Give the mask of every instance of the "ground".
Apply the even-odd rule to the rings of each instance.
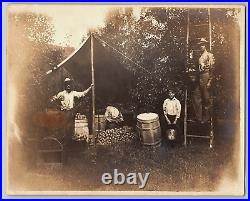
[[[216,135],[213,149],[209,149],[209,143],[207,139],[193,140],[185,147],[182,140],[174,145],[163,140],[161,146],[142,146],[138,141],[117,146],[88,146],[84,143],[80,143],[72,142],[71,147],[68,151],[65,163],[62,167],[47,168],[40,165],[36,166],[33,164],[28,166],[24,175],[15,169],[10,176],[9,185],[10,189],[18,191],[22,190],[37,191],[122,191],[132,190],[135,191],[171,191],[175,192],[186,191],[215,191],[220,183],[222,175],[226,168],[230,167],[231,178],[235,178],[235,164],[232,159],[234,148],[233,150],[234,139],[228,131],[227,133]],[[143,189],[139,189],[137,185],[104,185],[101,181],[101,177],[103,173],[109,173],[113,174],[115,168],[120,172],[126,174],[130,172],[150,173],[147,185]]]

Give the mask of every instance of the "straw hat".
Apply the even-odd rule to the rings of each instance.
[[[65,78],[64,82],[70,82],[72,80],[69,78]]]

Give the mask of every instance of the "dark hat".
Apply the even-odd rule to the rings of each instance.
[[[185,73],[189,75],[195,75],[197,73],[195,69],[194,68],[190,68],[186,70]]]
[[[176,92],[173,88],[169,88],[168,91],[169,94],[171,92],[175,94]]]
[[[199,44],[208,44],[209,43],[205,38],[201,38],[198,43]]]

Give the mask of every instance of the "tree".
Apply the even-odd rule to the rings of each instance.
[[[185,71],[186,61],[186,44],[187,22],[187,9],[181,8],[167,8],[161,7],[147,8],[141,8],[139,21],[134,17],[132,8],[120,8],[111,11],[106,20],[106,24],[104,28],[97,30],[96,34],[124,54],[138,63],[143,69],[133,64],[114,52],[120,60],[126,64],[126,67],[135,72],[137,76],[136,84],[135,88],[130,91],[140,112],[147,111],[154,111],[161,113],[161,106],[164,98],[166,98],[166,92],[168,88],[172,87],[176,88],[177,95],[182,102],[184,101],[184,88],[186,77]],[[230,80],[236,80],[237,71],[235,66],[240,61],[237,53],[239,44],[239,27],[237,23],[237,16],[240,10],[234,9],[222,9],[211,9],[212,23],[212,36],[213,52],[216,58],[215,89],[217,114],[224,117],[234,110],[229,107],[236,104],[235,93],[236,84]]]
[[[7,74],[8,84],[13,84],[17,92],[17,107],[16,121],[21,129],[26,129],[31,128],[30,122],[34,113],[40,110],[45,106],[47,89],[44,87],[43,82],[45,72],[54,67],[63,59],[64,55],[63,48],[53,45],[54,28],[51,23],[51,19],[46,16],[32,13],[9,13],[8,18],[7,56]]]
[[[240,29],[238,20],[238,16],[241,10],[238,9],[211,9],[212,23],[212,35],[213,43],[212,50],[214,54],[216,60],[215,73],[215,84],[214,91],[216,99],[216,112],[219,118],[235,118],[235,114],[239,112],[239,94],[236,92],[239,91],[239,71],[240,59],[239,55],[240,49]]]
[[[132,95],[137,103],[137,107],[147,111],[157,110],[161,108],[162,100],[165,96],[166,90],[170,85],[178,85],[174,80],[178,72],[182,71],[183,67],[182,62],[183,64],[183,50],[182,48],[184,40],[182,35],[185,35],[185,30],[182,26],[185,19],[183,16],[185,10],[179,9],[153,8],[145,8],[141,10],[140,20],[136,20],[134,16],[131,8],[127,8],[124,13],[123,9],[112,10],[107,19],[106,26],[98,32],[101,38],[112,44],[120,50],[126,55],[134,60],[143,68],[139,68],[131,63],[126,62],[128,68],[136,72],[138,78],[136,86],[132,91]],[[181,37],[181,41],[177,39]]]

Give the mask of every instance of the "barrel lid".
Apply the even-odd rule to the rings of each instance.
[[[138,120],[152,120],[158,118],[158,114],[154,113],[141,113],[143,114],[139,114],[137,117]]]
[[[86,115],[85,115],[78,113],[77,113],[75,117],[75,119],[82,120],[87,118]]]

